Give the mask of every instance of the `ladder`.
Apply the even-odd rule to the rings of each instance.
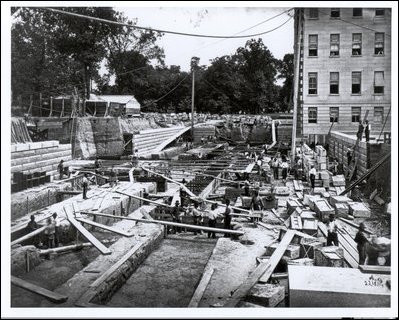
[[[358,149],[361,139],[361,137],[357,137],[357,139],[355,145],[353,149],[353,156],[355,158],[355,162],[353,167],[354,168],[350,169],[350,165],[348,165],[345,175],[345,178],[349,172],[349,176],[348,181],[350,182],[351,181],[356,170],[357,165],[359,157],[356,157],[356,151],[358,151]],[[366,110],[366,113],[363,119],[363,122],[365,122],[367,118],[369,111],[370,110]]]

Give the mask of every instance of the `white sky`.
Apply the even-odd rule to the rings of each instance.
[[[138,18],[137,25],[145,27],[189,33],[213,35],[234,35],[280,13],[289,7],[274,8],[268,7],[179,7],[175,7],[115,7],[114,9],[125,13],[129,19]],[[202,38],[165,34],[157,43],[165,50],[165,64],[170,65],[180,65],[182,70],[189,71],[191,56],[200,56],[200,64],[209,65],[209,60],[218,57],[234,53],[238,47],[243,46],[251,38],[233,39],[220,39]],[[268,34],[262,35],[254,38],[262,38],[264,43],[271,51],[274,56],[281,59],[287,53],[293,53],[293,38],[294,30],[292,19],[280,28]],[[272,20],[245,32],[239,35],[260,33],[275,28],[283,23],[290,17],[286,13]]]

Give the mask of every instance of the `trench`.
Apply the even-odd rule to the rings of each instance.
[[[152,252],[136,271],[116,293],[112,297],[106,305],[108,307],[137,307],[141,308],[160,307],[187,307],[198,283],[200,281],[204,269],[215,245],[216,239],[206,239],[206,236],[194,236],[190,233],[164,239],[158,248]]]

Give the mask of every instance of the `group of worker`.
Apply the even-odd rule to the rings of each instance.
[[[216,223],[219,218],[223,218],[224,229],[228,230],[231,229],[231,217],[232,211],[230,205],[230,200],[227,199],[225,202],[225,207],[223,211],[221,211],[217,203],[212,203],[210,210],[205,209],[202,201],[193,201],[192,205],[187,205],[184,203],[182,203],[178,200],[176,200],[173,207],[168,211],[172,217],[172,221],[178,223],[182,223],[183,216],[188,216],[193,218],[193,225],[198,226],[204,225],[204,219],[207,218],[208,220],[208,226],[212,228],[216,228]],[[178,233],[185,232],[185,228],[177,226],[173,226],[173,228],[167,231],[171,233]],[[208,238],[216,238],[216,235],[214,231],[208,231]],[[203,232],[197,229],[193,229],[194,235],[196,235]],[[226,232],[224,236],[226,237],[230,237],[230,234]],[[187,201],[183,198],[182,202],[186,202]]]
[[[60,246],[60,232],[61,234],[60,221],[56,212],[54,212],[51,217],[47,217],[46,224],[44,231],[45,237],[45,243],[43,244],[48,248],[54,248]],[[31,214],[30,221],[27,226],[27,230],[29,233],[36,230],[40,227],[35,220],[35,216]],[[43,246],[42,242],[38,240],[38,237],[34,237],[33,242],[36,245],[40,247]]]
[[[359,258],[358,265],[379,265],[378,258],[381,252],[385,252],[386,259],[385,260],[385,265],[390,265],[390,251],[375,243],[376,235],[368,236],[364,222],[361,222],[355,237],[354,240],[357,244],[357,249],[359,254]],[[335,219],[335,215],[331,214],[327,223],[327,246],[333,245],[338,246],[339,243],[338,238],[338,233],[342,228]]]

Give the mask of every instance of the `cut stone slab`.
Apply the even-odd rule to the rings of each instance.
[[[299,258],[300,254],[300,246],[298,245],[289,244],[283,256],[288,258],[290,259],[294,259]],[[279,243],[273,243],[267,247],[266,254],[266,255],[271,256],[276,249],[279,245]]]
[[[370,217],[371,214],[370,209],[369,209],[361,202],[353,202],[349,204],[349,213],[353,215],[356,218],[363,217],[361,218],[366,218]]]
[[[276,188],[275,186],[274,193],[277,195],[289,195],[290,193],[290,189],[288,187],[282,186],[277,186]]]
[[[343,203],[347,204],[352,201],[351,199],[346,196],[342,196],[336,195],[338,196],[331,196],[329,200],[331,205],[334,206],[338,203]]]
[[[381,308],[386,307],[390,307],[391,301],[391,291],[386,282],[391,280],[390,275],[374,274],[364,274],[359,269],[347,268],[300,266],[288,265],[289,285],[290,307],[375,307]]]
[[[287,202],[287,213],[290,214],[296,210],[296,208],[301,207],[302,207],[302,204],[296,199],[288,199]]]
[[[284,286],[282,286],[271,284],[255,284],[249,292],[246,298],[247,301],[254,303],[259,304],[265,307],[275,307],[280,301],[284,300],[285,294],[285,290]]]
[[[345,187],[345,179],[344,175],[338,175],[336,176],[332,176],[332,183],[334,187],[338,187],[342,186]]]
[[[327,221],[328,221],[330,213],[331,214],[335,214],[335,211],[333,207],[331,207],[331,206],[326,199],[321,199],[316,201],[315,202],[315,210],[317,214],[318,212],[319,219],[324,222]]]
[[[323,187],[315,187],[314,190],[314,194],[317,195],[317,194],[321,195],[326,192],[326,189]]]
[[[343,267],[344,265],[344,255],[343,250],[341,247],[333,246],[326,246],[328,247],[323,247],[316,249],[314,254],[315,264],[316,266],[337,267]]]

